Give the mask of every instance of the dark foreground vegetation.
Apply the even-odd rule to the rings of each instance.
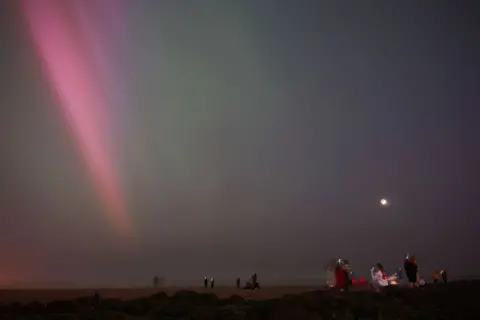
[[[428,285],[423,288],[411,289],[390,288],[380,293],[365,290],[345,293],[333,291],[320,291],[308,292],[298,295],[287,295],[278,299],[250,301],[235,295],[227,299],[219,299],[213,294],[204,294],[188,291],[180,291],[169,297],[164,293],[158,293],[152,296],[128,301],[112,299],[100,299],[95,296],[66,301],[56,301],[45,304],[37,302],[25,304],[13,303],[0,306],[0,319],[135,319],[294,319],[383,319],[480,319],[479,305],[475,304],[479,301],[480,281],[464,281],[441,285]]]

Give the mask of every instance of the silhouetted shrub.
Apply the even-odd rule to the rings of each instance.
[[[252,319],[336,319],[384,319],[480,319],[480,314],[476,303],[480,282],[470,282],[452,283],[448,285],[432,285],[416,289],[389,288],[379,293],[371,291],[355,291],[351,292],[325,291],[308,292],[298,295],[286,295],[279,299],[248,301],[238,295],[234,295],[227,299],[218,299],[214,294],[202,294],[190,291],[181,291],[169,297],[162,292],[148,297],[127,301],[112,299],[101,300],[100,308],[90,308],[89,297],[67,301],[54,301],[46,305],[36,302],[26,304],[14,303],[0,306],[0,319],[117,319],[128,318],[127,315],[142,317],[146,315],[152,319],[227,319],[231,320]]]
[[[242,297],[238,295],[235,294],[229,297],[225,302],[226,305],[233,305],[231,304],[238,305],[245,304],[246,302],[246,300]]]
[[[139,299],[135,300],[125,301],[123,305],[123,310],[126,314],[134,316],[143,316],[147,314],[149,310],[147,305],[144,301],[143,299]]]
[[[63,301],[55,301],[51,302],[46,305],[46,312],[54,314],[73,314],[78,312],[79,311],[78,307],[75,303],[74,301],[65,300]]]
[[[164,292],[158,292],[154,294],[149,298],[156,300],[163,300],[168,299],[168,295]]]
[[[16,302],[12,303],[3,305],[2,310],[2,314],[15,314],[20,313],[23,311],[24,305],[20,303]]]
[[[45,304],[41,303],[37,301],[34,301],[23,306],[22,311],[23,312],[31,314],[42,314],[45,310]]]
[[[121,300],[117,299],[105,299],[101,300],[100,308],[103,309],[115,311],[122,311],[124,307],[125,302]]]

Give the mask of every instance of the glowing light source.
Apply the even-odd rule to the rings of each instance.
[[[381,206],[385,206],[384,207],[389,205],[389,203],[387,199],[383,198],[380,200],[380,202]]]

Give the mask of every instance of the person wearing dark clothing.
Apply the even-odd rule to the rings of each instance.
[[[404,268],[406,276],[410,286],[412,287],[417,284],[418,278],[418,268],[415,257],[405,259]]]
[[[97,309],[100,307],[101,302],[101,298],[97,290],[94,294],[93,301],[93,306],[96,310]]]
[[[204,279],[204,288],[207,288],[208,286],[208,280],[206,276]]]
[[[212,277],[210,281],[210,284],[212,290],[214,287],[214,278]]]
[[[236,287],[239,288],[240,288],[240,277],[237,277],[236,282]]]
[[[345,290],[348,290],[352,284],[351,279],[349,272],[346,268],[343,268],[343,270],[345,281]]]
[[[442,270],[440,273],[442,280],[446,285],[448,282],[447,274],[446,270]]]
[[[255,272],[252,276],[252,283],[254,288],[257,287],[257,275]]]

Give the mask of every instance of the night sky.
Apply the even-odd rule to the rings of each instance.
[[[244,278],[256,271],[264,283],[321,283],[326,262],[335,256],[348,257],[357,273],[366,274],[374,262],[381,261],[391,273],[402,264],[405,252],[415,254],[425,277],[429,279],[434,268],[448,268],[452,276],[480,274],[479,238],[474,234],[480,230],[480,124],[480,1],[404,1],[142,0],[2,0],[0,6],[0,285],[149,285],[154,274],[164,275],[169,284],[200,284],[204,276],[215,276],[219,284],[233,284],[237,276]],[[379,205],[383,196],[392,203],[387,209]]]

